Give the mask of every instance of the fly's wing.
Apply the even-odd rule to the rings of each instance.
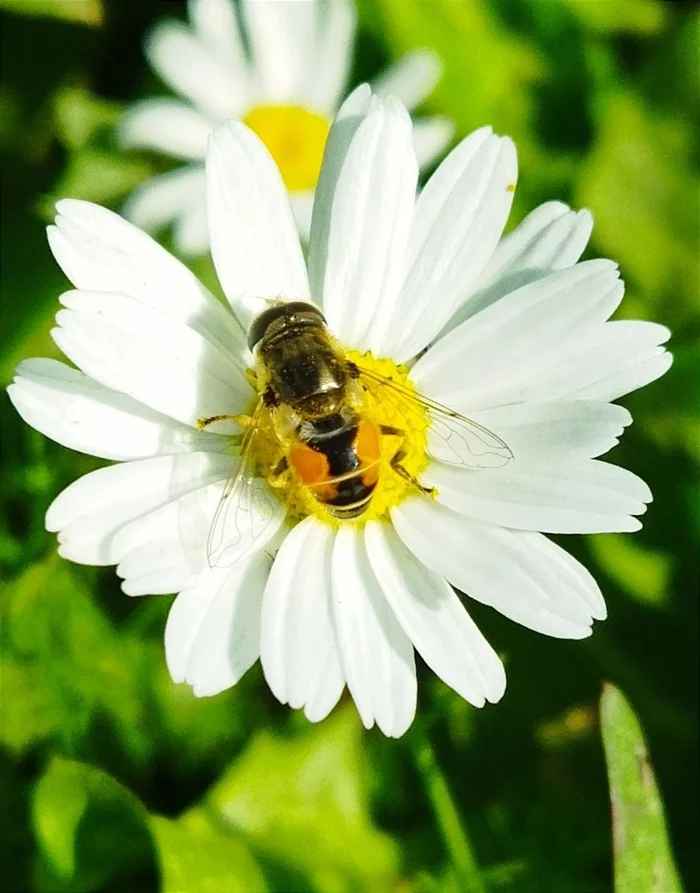
[[[405,418],[407,426],[424,424],[425,414],[430,420],[427,452],[433,458],[450,465],[474,469],[490,469],[502,467],[513,459],[512,451],[502,439],[483,426],[395,381],[375,372],[359,367],[361,383],[374,395],[392,403],[399,414]]]
[[[254,448],[255,440],[260,434],[260,425],[265,408],[261,400],[257,405],[249,425],[244,432],[239,459],[234,464],[224,487],[212,520],[207,541],[207,558],[211,568],[227,568],[252,552],[258,544],[262,547],[281,520],[282,505],[273,495],[265,481],[257,475],[257,467]]]

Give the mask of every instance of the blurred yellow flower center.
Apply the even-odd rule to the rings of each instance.
[[[300,107],[271,105],[254,108],[244,119],[244,123],[256,133],[267,147],[277,164],[287,189],[292,192],[314,189],[318,181],[325,146],[331,123],[329,119]]]

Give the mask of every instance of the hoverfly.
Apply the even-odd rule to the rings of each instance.
[[[512,460],[512,452],[502,439],[479,424],[419,394],[407,386],[348,359],[333,340],[320,309],[306,302],[274,302],[253,320],[247,341],[257,363],[253,375],[260,396],[250,417],[245,419],[240,454],[224,487],[209,533],[206,553],[211,567],[228,566],[251,550],[279,514],[279,503],[259,473],[256,440],[262,437],[275,441],[278,460],[268,476],[270,483],[290,475],[333,518],[345,521],[360,518],[369,507],[382,470],[382,437],[395,437],[397,445],[389,461],[390,468],[419,492],[431,493],[403,467],[405,430],[429,419],[428,455],[444,463],[470,468],[496,468]],[[395,415],[405,420],[404,429],[377,424],[365,410],[370,397],[391,404]],[[200,428],[229,417],[217,416],[199,420]],[[227,518],[229,506],[235,506],[235,518]]]

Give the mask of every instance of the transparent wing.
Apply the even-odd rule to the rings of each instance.
[[[424,424],[425,414],[429,417],[431,423],[428,433],[428,453],[431,457],[447,464],[469,468],[482,469],[502,467],[513,459],[512,451],[502,439],[485,427],[389,378],[375,372],[358,367],[362,384],[375,395],[381,388],[381,398],[391,402],[399,414],[405,418],[407,425]]]
[[[249,425],[243,435],[240,457],[235,461],[224,487],[212,520],[207,541],[207,559],[211,568],[226,568],[247,555],[258,545],[262,546],[278,526],[281,519],[282,506],[272,493],[264,480],[257,476],[254,443],[260,432],[260,424],[265,408],[261,400],[257,405]]]

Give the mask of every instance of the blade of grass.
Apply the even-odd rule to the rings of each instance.
[[[669,844],[662,800],[656,782],[641,727],[632,708],[618,689],[606,682],[601,701],[601,726],[608,771],[612,811],[615,893],[681,893],[682,889]]]
[[[467,834],[463,826],[457,805],[452,796],[446,779],[439,765],[433,747],[421,722],[416,720],[410,733],[410,738],[414,759],[424,784],[428,798],[432,807],[460,889],[464,893],[487,893]]]

